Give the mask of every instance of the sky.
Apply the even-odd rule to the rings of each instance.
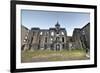
[[[45,29],[54,28],[56,23],[59,22],[60,26],[60,27],[65,28],[66,28],[67,34],[68,36],[72,36],[74,28],[81,28],[87,24],[89,21],[90,23],[90,14],[89,13],[75,12],[63,12],[49,11],[41,11],[37,10],[39,11],[33,10],[21,10],[21,24],[28,28],[29,29],[31,29],[33,27],[39,27],[41,29]]]

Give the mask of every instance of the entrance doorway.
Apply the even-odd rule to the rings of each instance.
[[[56,47],[56,51],[60,50],[60,44],[57,44]]]

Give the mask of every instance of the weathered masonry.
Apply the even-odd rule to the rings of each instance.
[[[59,50],[63,50],[78,49],[89,49],[90,47],[90,23],[86,24],[83,28],[75,28],[73,32],[73,35],[72,36],[68,36],[67,34],[67,30],[65,28],[61,28],[59,23],[58,22],[56,23],[54,28],[45,29],[35,28],[31,28],[31,30],[27,29],[26,27],[22,25],[21,28],[21,49],[24,50],[48,50],[46,49],[51,50],[57,50],[55,51]]]

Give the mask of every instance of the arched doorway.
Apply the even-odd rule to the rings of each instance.
[[[56,47],[56,51],[60,50],[60,44],[57,44]]]

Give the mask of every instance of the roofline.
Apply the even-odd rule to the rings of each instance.
[[[88,23],[84,26],[80,29],[84,29],[86,26],[90,25],[90,22]]]

